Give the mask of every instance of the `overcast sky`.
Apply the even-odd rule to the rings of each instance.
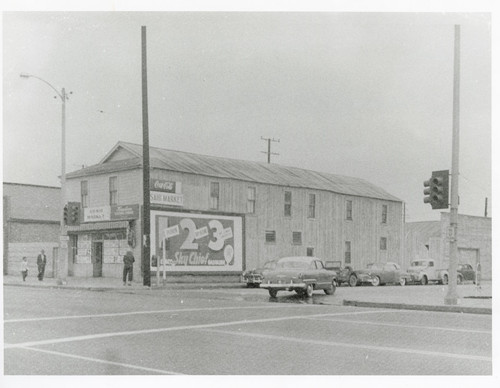
[[[141,26],[147,26],[150,145],[180,151],[265,162],[267,145],[260,137],[279,139],[272,147],[274,163],[366,179],[406,202],[406,221],[439,220],[439,213],[423,203],[423,181],[429,178],[433,170],[451,169],[454,25],[461,24],[460,191],[460,213],[483,216],[486,196],[491,217],[491,18],[487,13],[253,13],[105,12],[29,13],[9,12],[3,14],[3,181],[58,186],[61,169],[61,102],[47,85],[36,79],[20,79],[21,71],[35,75],[72,94],[67,104],[67,172],[98,163],[119,140],[142,144],[141,67]]]

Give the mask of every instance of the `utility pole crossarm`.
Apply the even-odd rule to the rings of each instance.
[[[261,136],[261,140],[263,140],[267,141],[268,145],[268,148],[267,153],[266,151],[262,151],[260,152],[265,153],[268,155],[267,161],[269,165],[271,161],[271,155],[280,155],[277,153],[272,153],[271,150],[271,142],[280,142],[280,139],[269,138],[265,138]]]

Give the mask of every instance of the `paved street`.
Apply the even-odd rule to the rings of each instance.
[[[85,375],[170,374],[209,375],[488,375],[492,373],[492,336],[491,315],[348,307],[340,305],[338,294],[330,296],[317,291],[310,301],[285,292],[275,300],[270,299],[265,291],[257,289],[226,290],[146,290],[131,292],[126,289],[102,292],[79,290],[4,286],[4,374]],[[391,287],[396,293],[401,288]]]

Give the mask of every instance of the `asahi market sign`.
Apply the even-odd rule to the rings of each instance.
[[[214,215],[190,213],[158,211],[151,211],[151,244],[152,254],[156,255],[160,262],[164,262],[166,271],[173,272],[236,272],[242,270],[243,254],[243,221],[241,216]],[[156,266],[151,268],[156,270]]]
[[[183,194],[168,193],[152,191],[150,193],[150,203],[155,204],[173,206],[183,206]]]

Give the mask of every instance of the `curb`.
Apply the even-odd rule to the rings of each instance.
[[[153,291],[156,290],[168,290],[191,289],[199,290],[208,289],[233,288],[233,289],[244,288],[245,285],[234,283],[220,284],[222,283],[210,284],[182,283],[171,283],[164,285],[157,286],[155,283],[150,286],[139,285],[131,287],[119,286],[112,287],[100,286],[71,285],[45,284],[33,284],[11,283],[3,283],[3,286],[25,287],[38,288],[64,289],[75,290],[101,291],[126,291],[131,292],[149,290]]]
[[[342,305],[347,306],[363,307],[386,308],[390,309],[413,310],[425,311],[448,312],[460,313],[479,314],[483,314],[492,315],[492,308],[457,306],[422,305],[398,303],[369,302],[358,301],[354,300],[343,300]]]

